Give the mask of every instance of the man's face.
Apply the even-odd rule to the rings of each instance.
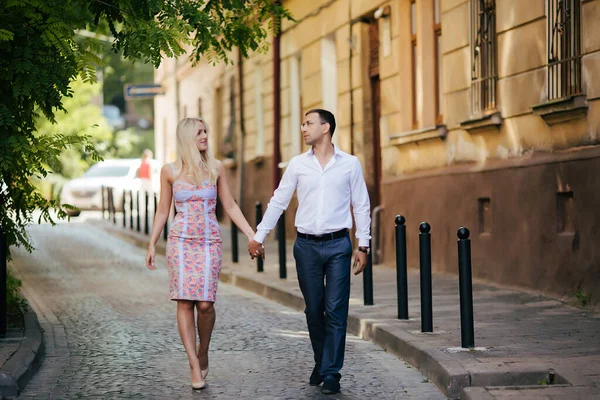
[[[306,115],[304,121],[301,126],[301,131],[306,144],[309,145],[313,145],[322,139],[324,135],[329,135],[328,130],[329,125],[326,123],[322,123],[320,117],[318,113],[311,113]]]

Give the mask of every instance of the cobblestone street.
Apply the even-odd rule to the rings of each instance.
[[[170,399],[204,398],[227,399],[323,399],[320,388],[310,387],[307,383],[313,364],[304,315],[234,287],[221,283],[216,304],[217,320],[210,353],[210,370],[205,391],[191,391],[188,363],[176,328],[175,303],[168,300],[168,280],[164,256],[157,256],[158,271],[150,272],[144,266],[144,251],[107,234],[102,229],[83,223],[68,223],[53,228],[47,225],[32,226],[30,231],[37,250],[32,255],[15,248],[12,266],[23,283],[23,290],[36,311],[45,334],[46,355],[41,368],[19,397],[24,399],[119,398]],[[372,343],[348,336],[341,395],[326,397],[344,399],[443,399],[435,385],[425,381],[419,372]]]

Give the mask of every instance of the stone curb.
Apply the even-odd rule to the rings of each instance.
[[[348,332],[367,340],[371,341],[406,361],[423,373],[442,390],[444,394],[450,398],[459,398],[461,389],[470,385],[470,374],[457,362],[452,360],[448,355],[437,349],[427,348],[422,341],[403,330],[394,329],[388,324],[377,321],[365,319],[351,313],[348,317]],[[299,295],[288,292],[285,288],[279,288],[276,283],[269,285],[224,268],[219,276],[221,281],[251,292],[299,311],[304,311],[305,304],[303,298]],[[107,232],[129,241],[140,247],[146,247],[149,238],[134,231],[124,230],[119,226],[100,222],[98,224]],[[165,243],[160,239],[155,246],[157,254],[165,254]],[[407,338],[401,338],[402,333]]]
[[[404,360],[426,375],[448,398],[459,398],[462,388],[470,385],[470,375],[458,362],[450,360],[448,355],[437,349],[428,348],[417,340],[410,340],[407,333],[405,338],[399,337],[397,329],[394,333],[391,327],[383,322],[361,318],[350,313],[348,317],[348,324],[347,331],[363,339],[371,341]],[[304,299],[300,296],[289,292],[274,285],[269,285],[225,270],[221,272],[220,280],[225,283],[233,285],[299,311],[304,311],[305,306]]]
[[[409,332],[398,325],[398,320],[376,320],[367,318],[359,313],[349,311],[347,331],[363,339],[371,341],[415,367],[440,389],[449,399],[477,399],[486,400],[492,398],[483,386],[527,385],[536,380],[542,379],[547,372],[538,369],[527,371],[510,371],[487,372],[468,371],[451,355],[429,344],[424,334]],[[284,287],[279,286],[276,281],[267,284],[244,274],[236,273],[225,265],[220,276],[221,282],[233,285],[302,312],[305,307],[304,300],[300,294],[290,292]],[[134,231],[124,230],[120,227],[102,222],[98,223],[106,232],[120,237],[141,247],[147,247],[148,237]],[[160,239],[155,246],[157,254],[165,254],[166,243]],[[570,379],[570,384],[579,386]],[[568,375],[561,371],[563,376]]]
[[[44,347],[43,334],[36,314],[29,306],[24,318],[25,331],[23,339],[18,349],[8,361],[4,364],[0,370],[0,395],[4,398],[12,398],[16,397],[38,370],[41,365],[44,352]]]

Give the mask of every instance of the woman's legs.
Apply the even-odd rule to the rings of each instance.
[[[188,357],[191,370],[192,383],[202,383],[204,380],[202,376],[198,357],[195,351],[196,337],[194,318],[194,301],[182,300],[177,300],[177,318],[179,333]]]
[[[213,329],[215,324],[216,316],[214,305],[212,302],[201,301],[196,303],[196,308],[198,313],[197,324],[200,342],[198,356],[202,370],[208,370],[208,350]]]

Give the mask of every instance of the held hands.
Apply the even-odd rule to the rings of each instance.
[[[156,270],[155,261],[155,247],[151,245],[150,245],[147,252],[146,259],[146,267],[150,270]]]
[[[356,249],[354,257],[353,264],[354,275],[357,275],[361,273],[364,269],[366,265],[367,259],[367,254]]]
[[[249,241],[248,245],[248,249],[250,257],[254,260],[255,258],[259,256],[263,259],[265,259],[264,246],[264,245],[252,239],[252,240]]]

